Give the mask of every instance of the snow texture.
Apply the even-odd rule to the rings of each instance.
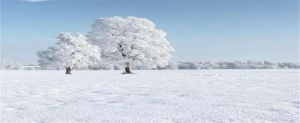
[[[1,71],[2,78],[1,87],[1,121],[4,123],[76,123],[85,122],[89,123],[110,122],[115,123],[119,122],[126,123],[149,123],[153,122],[162,123],[190,123],[230,122],[245,123],[250,122],[261,123],[275,122],[282,123],[288,123],[299,122],[299,70],[201,70],[195,71],[191,70],[169,71],[168,70],[160,71],[155,70],[149,71],[141,71],[135,70],[137,74],[125,75],[120,74],[122,71],[77,71],[70,75],[65,75],[63,71]]]

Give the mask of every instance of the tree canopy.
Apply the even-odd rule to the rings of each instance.
[[[62,32],[64,33],[59,33],[57,36],[58,41],[55,46],[51,46],[46,49],[47,50],[38,51],[37,54],[39,58],[38,62],[43,69],[62,69],[68,67],[76,68],[81,69],[97,64],[101,59],[100,48],[97,46],[89,44],[86,40],[85,36],[81,34],[77,34],[73,35],[72,34],[67,32]]]
[[[99,46],[101,48],[101,52],[102,58],[108,61],[119,62],[123,63],[126,62],[130,62],[132,66],[138,68],[149,69],[159,67],[157,66],[163,67],[167,65],[171,57],[171,53],[175,51],[166,38],[166,34],[164,31],[157,29],[154,23],[147,19],[143,18],[129,17],[125,18],[117,17],[111,17],[109,18],[102,18],[98,19],[92,24],[91,29],[87,36],[88,40],[91,44]]]

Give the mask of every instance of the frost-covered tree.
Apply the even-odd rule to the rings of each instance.
[[[169,61],[168,65],[167,65],[163,67],[158,66],[157,68],[154,68],[154,70],[158,69],[159,70],[177,70],[178,68],[178,63],[173,61]]]
[[[101,56],[99,47],[88,43],[85,36],[81,34],[77,34],[73,35],[70,33],[65,32],[57,34],[58,41],[55,46],[51,46],[47,49],[42,51],[37,52],[39,59],[38,61],[40,65],[43,69],[59,69],[66,68],[67,70],[66,74],[70,74],[72,68],[83,69],[88,67],[88,66],[97,64],[101,59]]]
[[[171,53],[175,51],[174,50],[166,38],[166,34],[164,31],[156,29],[156,27],[154,23],[147,19],[143,18],[129,17],[125,18],[117,17],[112,17],[108,18],[102,18],[98,19],[92,24],[91,29],[87,36],[90,43],[97,45],[101,48],[101,54],[103,58],[109,61],[115,61],[126,63],[129,68],[129,62],[132,67],[139,69],[148,69],[157,68],[158,66],[163,67],[167,65],[171,57]],[[125,72],[130,72],[130,70],[128,71]]]
[[[178,69],[195,69],[195,70],[199,68],[197,67],[197,65],[198,67],[197,62],[178,62]]]
[[[22,70],[23,69],[23,65],[20,64],[20,63],[8,61],[9,60],[3,59],[1,57],[0,64],[0,70]]]
[[[266,69],[277,69],[277,67],[275,63],[267,61],[264,61],[264,65],[263,68]]]
[[[164,67],[167,69],[173,70],[177,70],[178,68],[178,63],[177,62],[169,61],[168,65]]]

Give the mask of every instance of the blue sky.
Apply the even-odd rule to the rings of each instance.
[[[122,0],[116,1],[78,0],[74,1],[64,0],[51,0],[44,2],[33,2],[13,0],[1,0],[1,57],[10,60],[26,64],[31,63],[37,63],[36,51],[44,49],[56,43],[55,34],[66,31],[75,33],[77,32],[85,34],[90,30],[90,26],[95,19],[114,16],[122,16],[120,17],[132,16],[146,18],[154,22],[158,28],[167,32],[167,38],[176,51],[173,55],[172,61],[226,61],[239,60],[241,61],[252,60],[280,62],[299,62],[299,0],[277,0],[273,1],[265,0],[216,0],[210,1],[206,0],[192,1],[130,1]]]

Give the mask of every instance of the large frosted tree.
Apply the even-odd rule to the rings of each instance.
[[[101,59],[101,57],[100,48],[97,46],[89,44],[86,40],[85,36],[81,34],[77,34],[73,35],[71,33],[67,33],[63,32],[65,33],[60,33],[57,35],[58,41],[55,46],[51,46],[47,49],[42,51],[37,52],[39,59],[38,61],[40,65],[43,69],[59,69],[66,68],[67,74],[70,74],[72,68],[77,68],[79,69],[98,64]]]
[[[171,53],[175,51],[166,38],[166,34],[164,31],[156,29],[156,27],[154,23],[147,19],[143,18],[129,17],[125,18],[117,17],[111,17],[109,18],[102,18],[98,19],[92,24],[91,29],[87,36],[89,42],[100,47],[102,56],[105,60],[110,61],[126,63],[127,67],[125,68],[126,72],[131,72],[126,69],[129,68],[129,63],[136,68],[147,69],[155,68],[159,66],[163,67],[167,65],[171,57]]]

